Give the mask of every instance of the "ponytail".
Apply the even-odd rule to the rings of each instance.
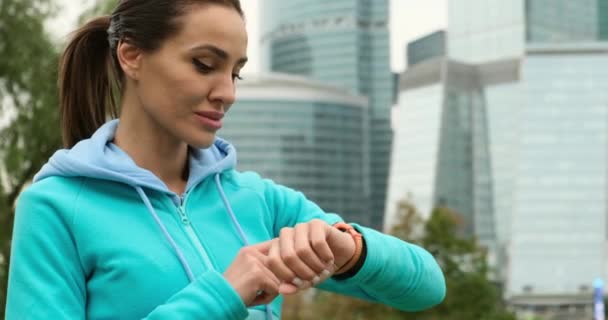
[[[71,148],[79,141],[88,138],[102,125],[106,122],[108,116],[116,118],[118,114],[118,101],[120,85],[111,53],[107,31],[110,26],[110,16],[102,16],[88,22],[74,33],[61,58],[59,76],[59,86],[62,134],[64,147]]]

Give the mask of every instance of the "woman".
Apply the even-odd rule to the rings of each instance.
[[[110,17],[99,17],[77,31],[63,54],[60,74],[62,126],[65,149],[57,152],[36,176],[34,184],[21,194],[17,207],[9,281],[7,309],[8,319],[274,319],[280,318],[282,297],[312,286],[381,303],[405,310],[421,310],[442,301],[446,289],[442,273],[431,255],[423,249],[356,224],[345,224],[336,214],[327,214],[301,194],[253,174],[235,171],[236,150],[215,135],[235,98],[235,82],[246,61],[247,35],[239,0],[122,0]],[[107,117],[119,114],[119,119],[106,122]]]

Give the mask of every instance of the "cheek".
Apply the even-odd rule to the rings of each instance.
[[[185,81],[181,81],[176,84],[175,92],[178,93],[175,97],[181,101],[180,105],[189,109],[200,109],[203,107],[199,107],[207,101],[208,87],[199,79],[197,80]]]
[[[199,79],[185,73],[173,72],[166,72],[147,75],[147,81],[143,81],[146,83],[142,86],[143,92],[143,101],[147,108],[155,109],[154,112],[163,116],[188,114],[204,102],[206,98],[206,89],[204,83]]]

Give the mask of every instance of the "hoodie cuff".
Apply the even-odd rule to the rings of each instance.
[[[249,311],[240,296],[236,291],[224,277],[223,275],[216,271],[209,271],[200,277],[205,277],[206,282],[210,285],[207,289],[213,294],[216,301],[221,301],[221,304],[224,309],[226,315],[228,315],[227,319],[245,319],[249,315]]]

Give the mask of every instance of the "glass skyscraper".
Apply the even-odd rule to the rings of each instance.
[[[594,277],[607,277],[606,255],[608,174],[606,169],[608,161],[608,44],[583,50],[577,45],[570,47],[558,46],[537,51],[530,47],[522,71],[522,82],[526,103],[518,115],[519,131],[516,148],[518,156],[513,172],[515,176],[509,257],[510,263],[507,281],[507,293],[513,304],[525,309],[531,305],[530,300],[536,300],[535,308],[542,308],[548,305],[569,305],[590,311],[592,282]],[[546,297],[543,301],[537,297]]]
[[[344,90],[294,76],[274,74],[256,75],[250,75],[238,84],[237,101],[230,110],[220,135],[235,145],[238,155],[238,169],[242,171],[252,170],[267,178],[302,192],[326,211],[338,213],[348,220],[364,224],[370,223],[367,207],[368,192],[367,155],[367,98],[351,94]]]
[[[463,223],[461,231],[464,235],[477,237],[482,245],[488,249],[492,265],[497,264],[498,254],[496,222],[491,165],[491,153],[487,108],[487,91],[515,82],[517,78],[517,60],[505,60],[477,65],[466,64],[450,60],[443,56],[425,60],[409,68],[401,77],[399,102],[393,115],[394,135],[385,224],[386,231],[396,222],[395,212],[399,201],[409,198],[425,217],[437,206],[447,206],[461,215]],[[429,37],[428,41],[436,41]]]
[[[607,2],[603,0],[579,0],[575,1],[563,0],[534,0],[532,1],[526,1],[526,39],[528,43],[553,43],[576,42],[604,40],[608,40],[606,29],[608,21],[608,16],[606,10]]]
[[[315,0],[264,0],[262,4],[263,8],[262,45],[267,70],[309,77],[326,84],[342,87],[352,93],[367,96],[369,100],[368,116],[369,124],[369,163],[370,185],[366,186],[371,194],[369,214],[372,227],[380,228],[383,218],[391,140],[390,119],[390,109],[392,105],[393,83],[390,67],[388,21],[388,0],[337,0],[333,1]]]
[[[608,1],[592,0],[571,1],[559,0],[463,0],[449,2],[449,24],[447,34],[447,57],[434,58],[431,51],[401,75],[398,106],[393,121],[395,132],[386,214],[387,229],[393,221],[397,201],[407,197],[425,214],[438,205],[446,205],[463,214],[467,233],[476,235],[489,250],[496,277],[503,285],[506,302],[519,313],[546,316],[550,319],[590,319],[592,282],[597,277],[608,278],[608,46],[607,39]],[[425,37],[418,41],[433,41],[433,37]],[[430,44],[418,43],[421,48]]]
[[[525,21],[525,0],[460,0],[448,2],[448,54],[451,59],[467,63],[481,63],[508,58],[522,57],[524,53]]]
[[[441,63],[434,63],[430,66],[427,62],[428,69],[416,76],[412,75],[414,68],[407,69],[409,74],[401,77],[399,89],[398,103],[393,112],[393,144],[385,213],[384,230],[388,232],[397,221],[398,204],[403,200],[412,202],[420,213],[427,218],[434,206],[434,201],[436,170],[438,160],[439,146],[438,142],[440,133],[444,86],[438,75],[441,69]],[[415,79],[426,73],[431,74],[432,80],[426,83],[409,83],[404,79],[410,75]],[[420,66],[415,68],[420,70]]]
[[[514,76],[514,80],[484,85],[477,101],[485,106],[485,124],[488,139],[479,143],[489,145],[490,187],[494,226],[497,243],[497,266],[504,285],[507,302],[519,312],[575,319],[587,317],[591,305],[591,283],[595,277],[608,278],[608,171],[608,37],[608,1],[600,0],[462,0],[449,2],[447,59],[479,69],[501,61],[510,61],[515,65],[506,73]],[[448,81],[442,80],[444,97],[450,98]],[[398,105],[413,108],[418,102],[405,100]],[[456,154],[468,148],[452,142]],[[443,156],[439,153],[436,160],[440,169]],[[446,68],[445,79],[449,79],[450,70]],[[446,140],[439,138],[439,146]]]
[[[408,66],[414,65],[426,60],[436,57],[441,57],[445,56],[446,48],[446,35],[445,31],[441,30],[422,37],[407,44],[406,59]]]

